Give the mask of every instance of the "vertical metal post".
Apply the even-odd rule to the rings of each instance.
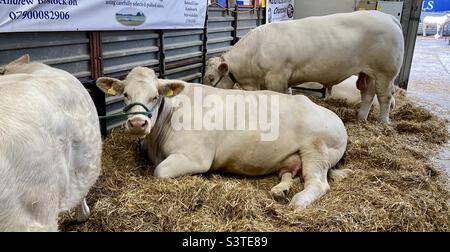
[[[89,86],[91,93],[92,98],[96,107],[97,112],[100,117],[106,115],[106,97],[104,93],[94,84],[96,80],[103,75],[103,65],[101,41],[101,32],[89,32],[89,45],[90,53],[91,73],[91,77],[92,81]],[[102,137],[105,138],[107,135],[107,128],[106,121],[102,120],[100,123],[100,129]]]
[[[266,8],[261,8],[261,24],[266,24]]]
[[[257,24],[255,25],[260,26],[261,24],[261,7],[258,7],[257,14]]]
[[[401,21],[402,26],[405,40],[405,50],[403,63],[402,68],[400,72],[398,77],[395,82],[398,86],[407,90],[411,68],[415,46],[416,39],[419,22],[420,21],[421,9],[423,0],[404,0],[403,15]]]
[[[163,30],[159,30],[158,32],[159,36],[159,78],[164,79],[165,77],[165,66],[166,68],[165,61],[165,45],[164,32]]]
[[[205,21],[203,31],[203,38],[202,59],[202,74],[201,81],[203,84],[203,82],[205,75],[206,68],[207,54],[207,50],[208,32],[208,7],[207,9],[205,19]]]
[[[238,30],[237,31],[238,27],[238,6],[236,3],[233,14],[234,19],[232,23],[233,29],[233,40],[232,44],[234,45],[238,40],[237,36]]]
[[[90,56],[90,60],[91,78],[94,80],[99,77],[99,73],[100,69],[99,68],[99,64],[98,60],[99,60],[98,36],[98,32],[89,32],[89,44]]]

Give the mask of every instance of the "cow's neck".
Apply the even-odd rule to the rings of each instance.
[[[227,62],[229,69],[229,71],[227,75],[222,81],[222,86],[228,89],[229,89],[233,88],[234,84],[238,83],[238,78],[237,78],[235,69],[237,69],[236,66],[235,62],[239,62],[231,59],[228,54],[224,54],[222,57],[225,62]]]
[[[164,154],[162,151],[162,147],[167,139],[167,138],[171,131],[171,126],[170,122],[173,112],[173,108],[170,101],[163,98],[160,105],[158,109],[158,113],[153,124],[154,125],[147,139],[149,145],[148,152],[150,159],[157,164],[164,158]]]

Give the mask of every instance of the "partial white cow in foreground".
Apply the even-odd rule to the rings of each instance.
[[[96,83],[103,91],[112,95],[124,95],[126,104],[133,106],[130,112],[145,112],[144,108],[135,102],[143,104],[152,112],[151,116],[139,114],[129,115],[126,126],[129,132],[145,138],[144,149],[147,149],[149,158],[157,165],[153,175],[164,178],[173,178],[185,175],[212,172],[227,172],[251,176],[255,176],[276,173],[280,175],[282,182],[271,190],[275,196],[282,196],[290,188],[293,176],[298,175],[304,179],[304,190],[296,194],[291,202],[295,207],[304,208],[326,193],[330,188],[327,179],[328,172],[333,178],[341,178],[347,176],[348,170],[332,169],[342,157],[346,149],[347,141],[346,129],[337,115],[325,108],[317,105],[303,95],[291,96],[269,91],[260,91],[250,92],[239,90],[225,90],[198,84],[192,84],[177,80],[162,80],[157,78],[153,70],[141,67],[133,68],[124,81],[107,77],[99,78]],[[237,111],[240,106],[230,100],[240,97],[248,102],[243,107],[255,107],[259,117],[269,116],[274,129],[278,126],[277,136],[271,139],[261,140],[262,133],[268,130],[260,128],[251,129],[247,127],[240,130],[232,127],[243,122],[249,126],[253,115],[251,112],[241,117]],[[204,127],[198,128],[194,125],[206,123],[210,119],[215,122],[223,122],[211,128]],[[181,121],[194,128],[180,128],[175,124]],[[264,105],[270,110],[258,113]],[[226,124],[227,128],[220,126]]]
[[[101,138],[97,112],[89,94],[78,80],[67,72],[40,63],[30,62],[27,54],[2,68],[0,76],[0,231],[58,231],[57,217],[59,213],[78,206],[76,216],[79,221],[87,220],[89,214],[89,209],[84,198],[100,174]]]
[[[220,57],[211,58],[208,62],[204,83],[210,85],[228,89],[232,88],[236,81],[243,90],[259,90],[263,89],[284,92],[290,87],[307,82],[317,82],[325,86],[330,93],[332,86],[338,84],[352,75],[360,75],[356,85],[361,91],[362,103],[357,117],[366,121],[375,93],[380,104],[380,121],[389,122],[390,105],[393,101],[392,93],[394,88],[394,81],[400,70],[402,64],[404,51],[404,41],[401,26],[397,19],[390,15],[376,11],[359,11],[351,13],[344,13],[318,17],[310,17],[302,19],[262,25],[249,32],[234,46]]]
[[[443,16],[426,16],[423,20],[423,28],[422,26],[423,31],[423,35],[425,38],[426,34],[426,29],[430,26],[436,26],[436,33],[434,37],[437,39],[443,36],[444,29],[449,25],[450,21],[450,14],[447,14]]]

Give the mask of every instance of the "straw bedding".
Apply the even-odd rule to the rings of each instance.
[[[338,114],[346,125],[349,136],[347,152],[338,167],[351,169],[355,172],[349,177],[339,182],[330,182],[331,190],[306,210],[296,211],[287,204],[287,200],[302,189],[301,182],[297,179],[285,202],[276,202],[269,194],[270,189],[280,181],[275,175],[253,178],[216,174],[205,174],[172,179],[157,179],[151,176],[153,166],[139,153],[137,141],[119,129],[113,130],[104,143],[102,175],[88,195],[88,203],[93,214],[87,222],[78,224],[70,220],[74,212],[61,215],[59,228],[63,231],[450,231],[450,194],[448,176],[429,161],[439,147],[448,141],[447,123],[409,101],[401,91],[396,94],[397,107],[391,113],[392,124],[386,125],[377,122],[378,109],[372,110],[367,123],[356,121],[357,106],[349,105],[342,100],[324,100],[311,97],[314,101]]]

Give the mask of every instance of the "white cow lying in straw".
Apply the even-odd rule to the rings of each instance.
[[[426,34],[426,29],[430,26],[436,26],[436,33],[434,37],[437,39],[443,36],[444,29],[449,25],[450,21],[450,14],[446,14],[448,15],[441,16],[435,17],[437,16],[428,16],[423,19],[423,35],[425,38]]]
[[[176,80],[162,80],[157,78],[153,70],[141,67],[133,68],[124,81],[105,77],[97,79],[97,84],[103,91],[113,95],[123,94],[130,113],[148,113],[129,116],[126,125],[129,132],[145,138],[144,146],[150,159],[157,165],[153,175],[164,178],[172,178],[190,174],[198,174],[210,171],[227,172],[252,176],[279,173],[283,181],[271,190],[275,196],[284,196],[284,192],[290,189],[293,175],[299,174],[304,180],[304,190],[294,196],[291,202],[294,206],[301,208],[307,206],[326,193],[330,188],[327,179],[328,172],[334,178],[346,177],[348,170],[331,169],[341,158],[346,150],[347,138],[346,129],[338,116],[329,110],[317,105],[304,96],[290,96],[269,91],[250,92],[239,90],[224,90],[198,84],[192,84]],[[260,125],[253,128],[248,127],[259,120]]]
[[[248,90],[255,90],[266,89],[285,93],[288,87],[307,82],[317,82],[326,86],[329,93],[333,86],[353,75],[360,75],[356,86],[361,90],[362,102],[358,116],[362,120],[366,120],[375,94],[379,101],[381,110],[380,119],[384,122],[389,122],[389,114],[395,79],[401,68],[404,51],[404,40],[400,23],[390,15],[375,11],[358,11],[358,12],[338,14],[319,17],[311,17],[298,20],[267,24],[256,28],[250,32],[228,51],[220,57],[211,58],[208,62],[204,83],[223,88],[231,89],[236,81],[241,88]]]
[[[77,220],[82,221],[89,217],[89,209],[84,198],[90,188],[99,176],[101,151],[101,137],[96,109],[88,93],[76,78],[64,71],[39,63],[29,63],[29,58],[27,54],[2,68],[3,75],[0,76],[0,231],[58,231],[57,217],[59,213],[77,206]]]

